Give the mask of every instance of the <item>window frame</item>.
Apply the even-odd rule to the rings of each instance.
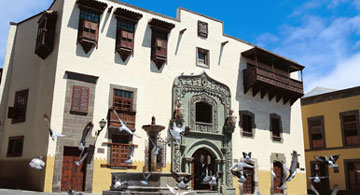
[[[120,110],[126,112],[133,112],[134,110],[134,105],[133,107],[134,101],[134,92],[132,91],[122,89],[114,88],[113,91],[113,96],[112,107],[115,108],[117,109],[115,110]],[[115,103],[116,98],[121,99],[123,101],[129,101],[130,103],[130,108],[128,110],[123,107],[124,106],[120,107],[116,106]],[[117,91],[117,90],[122,92],[122,94],[126,94],[123,92],[129,93],[131,94],[130,98],[125,98],[124,95],[116,97],[116,95],[115,91]]]
[[[247,110],[240,110],[239,113],[240,118],[239,125],[241,129],[241,136],[246,137],[253,137],[255,133],[254,131],[256,127],[255,120],[255,114]],[[244,130],[244,116],[252,117],[251,118],[251,132],[247,131]]]
[[[88,112],[89,103],[90,97],[90,88],[88,87],[76,85],[73,85],[72,90],[72,95],[70,111],[71,114],[75,114],[79,113],[80,114],[87,114]],[[80,89],[80,93],[79,100],[78,108],[75,108],[74,102],[75,94],[75,89],[78,88]],[[86,104],[86,110],[82,110],[81,108],[82,106],[81,104],[83,100],[82,98],[83,92],[81,91],[85,90],[87,91]]]
[[[326,139],[325,134],[324,121],[325,123],[324,116],[322,115],[318,116],[310,117],[307,118],[308,128],[309,143],[310,149],[321,149],[326,148]],[[322,147],[314,147],[313,145],[313,141],[311,131],[311,121],[313,121],[314,120],[320,120],[321,131],[322,139],[322,143],[323,141]]]
[[[282,138],[283,129],[282,128],[282,123],[281,116],[275,113],[271,113],[269,119],[270,117],[270,128],[272,141],[281,142],[282,142],[283,139]],[[272,124],[273,119],[278,120],[279,122],[279,136],[275,136],[274,134],[273,123]]]
[[[210,52],[209,50],[198,47],[196,47],[196,65],[200,67],[206,68],[210,68]],[[205,57],[204,62],[205,63],[200,63],[199,56],[200,53],[204,54]]]
[[[14,104],[14,108],[20,112],[21,113],[17,113],[15,118],[12,118],[11,123],[13,124],[23,122],[27,121],[26,120],[26,112],[27,108],[28,98],[29,89],[23,89],[25,90],[16,91],[15,94]],[[23,105],[19,107],[18,97],[23,97],[25,101],[24,105]]]
[[[359,110],[352,110],[350,111],[340,112],[339,115],[340,119],[340,123],[342,135],[343,146],[346,147],[356,147],[360,145],[360,132],[359,115]],[[358,144],[354,144],[354,145],[347,144],[345,132],[346,131],[345,128],[343,118],[344,116],[348,116],[350,115],[355,115],[356,131],[357,129]]]
[[[79,12],[78,32],[77,43],[81,43],[80,44],[83,48],[86,54],[93,48],[96,47],[97,49],[99,41],[99,36],[100,24],[102,12],[98,10],[88,8],[88,7],[79,6],[80,11]],[[96,34],[94,35],[94,39],[90,37],[90,30],[86,36],[84,34],[85,24],[89,22],[91,30],[93,24],[95,25],[96,23]],[[89,17],[90,18],[82,17],[85,15]]]
[[[13,136],[8,138],[8,145],[6,157],[22,157],[22,155],[24,147],[24,136]],[[11,153],[12,151],[10,149],[11,144],[9,144],[13,141],[21,141],[21,147],[20,152],[16,153]]]

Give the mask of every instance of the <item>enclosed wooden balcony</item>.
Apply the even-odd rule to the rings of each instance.
[[[113,110],[115,109],[117,113],[121,120],[125,123],[127,127],[133,131],[135,131],[135,126],[136,112],[130,111],[123,111],[114,107],[112,108],[110,108],[108,112],[109,119],[108,122],[109,120],[108,126],[109,124],[109,129],[118,129],[121,125],[118,119],[114,113]]]
[[[267,93],[270,101],[275,97],[278,103],[282,98],[285,105],[289,100],[291,105],[299,98],[303,95],[303,82],[301,81],[290,78],[290,73],[298,71],[302,71],[304,67],[294,62],[267,51],[256,47],[242,53],[243,56],[248,59],[251,63],[247,63],[247,68],[243,71],[244,85],[244,91],[245,95],[251,88],[254,96],[256,96],[260,91],[261,95],[261,98],[264,98]]]

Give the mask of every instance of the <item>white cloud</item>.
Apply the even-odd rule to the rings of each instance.
[[[4,57],[7,40],[8,31],[10,22],[19,22],[40,12],[47,9],[53,0],[0,0],[0,7],[2,8],[0,14],[0,66],[2,66]]]
[[[360,53],[357,53],[350,58],[343,61],[339,61],[336,65],[335,69],[328,74],[322,76],[318,78],[314,78],[310,79],[312,82],[308,84],[308,90],[310,90],[315,87],[319,86],[324,87],[329,87],[337,89],[349,88],[350,87],[360,86],[360,75],[359,77],[360,69]]]
[[[353,72],[356,70],[360,73],[360,64],[355,62],[357,59],[360,63],[359,42],[354,41],[354,37],[360,37],[360,15],[351,17],[323,18],[313,14],[305,14],[298,18],[300,25],[284,25],[279,29],[279,33],[272,36],[280,38],[278,42],[266,41],[266,39],[258,40],[258,43],[269,49],[298,62],[306,67],[304,71],[304,79],[305,91],[309,90],[313,87],[319,85],[330,88],[344,88],[360,84],[359,80],[352,77],[360,77]],[[343,3],[345,1],[336,1],[333,6]],[[272,37],[267,33],[258,37]],[[349,73],[349,77],[345,75]],[[327,6],[327,3],[322,6]]]

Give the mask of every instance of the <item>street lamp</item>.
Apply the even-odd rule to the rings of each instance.
[[[100,122],[99,120],[99,124],[102,130],[105,126],[106,124],[106,122],[103,118]]]

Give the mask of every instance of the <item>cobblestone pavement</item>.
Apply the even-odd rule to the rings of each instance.
[[[40,192],[28,191],[21,190],[5,189],[0,189],[0,195],[69,195],[65,192],[47,193]],[[99,195],[101,194],[84,193],[82,194],[87,195]]]

